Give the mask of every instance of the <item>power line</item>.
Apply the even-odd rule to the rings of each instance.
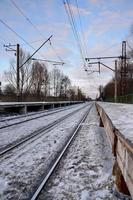
[[[15,7],[21,14],[34,28],[41,36],[42,38],[46,40],[46,39],[39,29],[38,28],[25,14],[22,10],[23,9],[19,9],[21,8],[13,1],[15,0],[10,0],[11,2]],[[62,58],[58,55],[55,49],[51,43],[50,44],[50,45],[56,55],[59,60],[61,60],[61,62],[63,62]]]
[[[10,0],[11,2],[21,14],[35,29],[39,32],[42,37],[43,37],[42,33],[40,31],[32,22],[24,13],[13,0]]]
[[[30,47],[35,50],[34,47],[31,46],[30,43],[29,43],[20,35],[15,31],[6,23],[1,19],[0,18],[0,22],[3,24],[11,31],[16,35],[25,43]]]
[[[0,22],[4,25],[11,31],[16,35],[26,44],[31,48],[34,50],[37,50],[28,42],[19,34],[15,31],[6,23],[1,19],[0,18]],[[44,56],[39,53],[41,56],[45,58]]]

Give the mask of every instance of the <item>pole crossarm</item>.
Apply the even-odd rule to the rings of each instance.
[[[59,65],[64,65],[66,63],[61,62],[63,63],[57,63],[59,62],[53,64],[54,66]]]
[[[101,62],[89,62],[89,64],[99,64]]]
[[[34,55],[39,51],[37,50],[40,50],[44,44],[46,44],[49,40],[50,42],[50,40],[53,35],[52,35],[44,42],[43,43],[30,57],[22,64],[19,68],[23,67],[32,57]]]
[[[98,64],[99,66],[99,71],[95,71],[95,72],[99,72],[100,74],[100,65],[102,65],[107,68],[114,72],[116,71],[105,64],[99,61],[97,62],[92,62],[88,64]]]
[[[85,61],[89,61],[93,59],[93,60],[98,59],[96,60],[105,59],[122,59],[126,58],[127,59],[131,59],[129,57],[121,56],[106,56],[108,57],[104,56],[106,57],[95,57],[85,58]]]
[[[16,53],[16,50],[11,47],[16,47],[18,45],[14,45],[8,44],[10,45],[2,45],[7,48],[4,50],[9,51],[15,51]]]
[[[61,65],[59,64],[63,65],[66,63],[62,62],[56,61],[44,59],[32,58],[33,61],[39,61],[46,62],[55,63],[52,65]]]
[[[91,59],[95,60],[96,59],[100,60],[101,59],[108,59],[121,58],[123,56],[108,56],[106,57],[95,57],[85,58],[86,61],[90,61]]]

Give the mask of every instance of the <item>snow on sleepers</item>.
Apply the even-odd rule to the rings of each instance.
[[[127,194],[128,192],[125,188],[127,186],[130,193],[133,198],[133,133],[132,135],[133,125],[132,123],[133,119],[133,105],[120,104],[108,103],[99,102],[96,105],[101,118],[101,125],[103,125],[105,129],[111,145],[115,158],[116,156],[117,166],[118,164],[117,169],[119,168],[119,173],[115,174],[117,176],[115,180],[119,179],[119,185],[116,186],[118,190]],[[123,182],[122,177],[124,177],[124,181]],[[123,175],[122,176],[120,176],[121,173]]]

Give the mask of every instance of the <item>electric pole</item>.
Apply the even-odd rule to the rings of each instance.
[[[115,91],[114,98],[116,103],[117,101],[117,88],[118,90],[117,85],[118,83],[117,82],[118,78],[117,80],[117,60],[115,60]]]
[[[19,103],[20,99],[20,79],[19,66],[19,54],[20,46],[18,43],[17,45],[16,55],[17,59],[17,80],[16,78],[17,86],[17,100]]]
[[[19,44],[15,45],[14,45],[8,44],[10,45],[5,45],[3,46],[7,48],[4,50],[9,51],[15,51],[16,53],[15,54],[17,59],[16,64],[16,74],[17,72],[16,76],[16,80],[17,94],[17,101],[21,100],[20,99],[20,84],[18,83],[20,83],[19,68],[19,53],[20,45]],[[15,49],[11,47],[16,47],[16,49]]]
[[[121,73],[120,88],[120,90],[121,88],[120,93],[122,96],[125,95],[126,91],[126,87],[127,89],[126,84],[127,71],[126,62],[126,58],[127,60],[126,53],[126,41],[123,41],[122,44],[122,50],[121,65],[121,72],[119,73]]]
[[[15,54],[17,58],[16,67],[17,68],[16,73],[17,73],[16,76],[17,94],[17,101],[20,101],[20,68],[22,68],[33,56],[34,55],[42,48],[44,44],[46,44],[49,40],[50,42],[50,40],[53,35],[51,35],[48,39],[44,41],[38,49],[34,51],[32,55],[30,56],[29,57],[21,66],[19,65],[20,51],[20,46],[19,44],[15,45],[10,45],[12,44],[6,45],[3,46],[6,47],[6,51],[14,51],[17,53]],[[16,50],[11,47],[16,46]]]
[[[100,61],[102,59],[112,59],[116,58],[121,60],[121,69],[120,74],[121,72],[120,87],[120,95],[125,95],[126,91],[126,86],[127,88],[126,84],[127,72],[127,59],[128,59],[126,55],[126,41],[122,41],[122,55],[118,56],[109,56],[97,57],[85,58],[85,60],[89,62],[91,60],[98,60]],[[113,69],[106,65],[101,62],[97,62],[89,63],[90,64],[99,64],[99,69],[101,64],[102,65],[111,70],[115,72],[115,87],[114,98],[116,103],[117,99],[117,83],[118,79],[117,74],[117,62],[115,59],[115,69]],[[100,69],[99,70],[100,73]]]

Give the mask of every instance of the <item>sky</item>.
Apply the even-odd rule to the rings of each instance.
[[[73,84],[81,87],[86,94],[93,98],[98,94],[98,89],[99,85],[104,85],[111,80],[113,76],[113,72],[103,67],[101,68],[101,72],[99,75],[97,64],[87,69],[97,72],[88,75],[84,69],[84,58],[87,57],[110,56],[121,56],[121,44],[123,40],[127,40],[133,44],[133,41],[130,34],[130,28],[133,23],[133,0],[109,0],[111,1],[103,0],[69,0],[69,4],[73,14],[76,28],[81,39],[83,57],[80,53],[77,42],[75,39],[64,5],[63,0],[0,0],[0,78],[4,83],[4,72],[9,69],[11,59],[15,58],[13,51],[5,51],[4,45],[12,44],[16,45],[18,42],[23,49],[31,54],[49,37],[53,35],[51,39],[52,48],[49,42],[44,45],[39,52],[34,57],[42,59],[46,59],[59,61],[63,61],[65,65],[57,67],[69,76]],[[104,63],[113,68],[114,66],[114,59],[110,60],[103,60]],[[6,27],[2,22],[6,23],[11,28],[25,40],[23,40]],[[51,68],[51,64],[47,64],[47,68]],[[16,4],[19,9],[19,11],[15,6]],[[79,8],[80,18],[78,13]],[[77,7],[77,2],[78,4],[78,10]]]

